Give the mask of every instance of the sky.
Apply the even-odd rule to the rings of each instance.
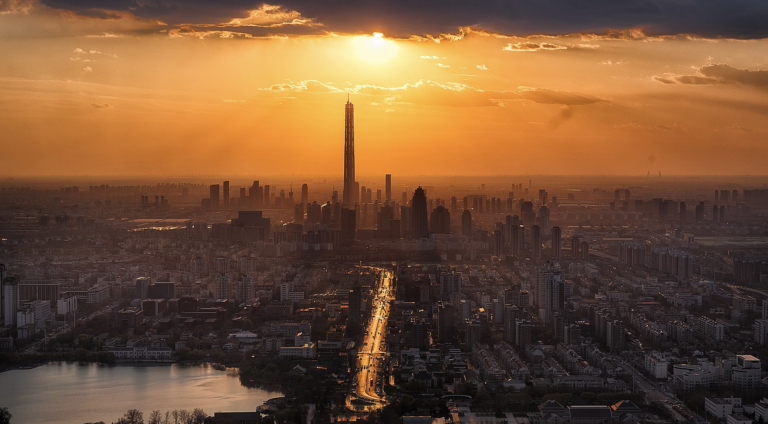
[[[661,172],[665,175],[768,175],[768,2],[761,0],[499,0],[455,1],[291,0],[269,3],[240,0],[0,0],[0,142],[3,148],[0,175],[11,177],[50,176],[294,176],[325,175],[342,177],[345,109],[347,98],[355,105],[357,175],[632,175]]]

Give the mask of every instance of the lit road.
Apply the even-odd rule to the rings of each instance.
[[[387,404],[387,400],[381,389],[383,380],[387,353],[385,343],[386,329],[393,292],[392,288],[393,280],[392,273],[386,270],[380,269],[379,283],[373,294],[371,317],[367,325],[358,351],[357,372],[353,379],[352,388],[347,398],[347,406],[353,410],[365,412],[381,408]]]

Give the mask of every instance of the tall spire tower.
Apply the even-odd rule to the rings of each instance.
[[[355,178],[355,164],[354,141],[354,108],[348,97],[348,100],[345,106],[345,138],[344,161],[344,177],[343,200],[343,204],[353,208],[358,199],[358,193],[357,184]]]

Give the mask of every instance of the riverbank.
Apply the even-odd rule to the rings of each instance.
[[[108,364],[52,362],[31,368],[11,370],[0,375],[0,398],[3,406],[8,406],[15,422],[28,422],[51,423],[62,422],[61,417],[66,416],[69,422],[115,421],[130,409],[136,408],[148,413],[153,410],[195,409],[202,408],[211,415],[218,411],[254,411],[267,400],[283,396],[283,391],[244,386],[240,383],[238,373],[231,368],[222,371],[206,363],[196,364],[162,364],[130,363]]]

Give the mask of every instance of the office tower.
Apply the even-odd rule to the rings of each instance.
[[[15,277],[5,277],[2,287],[3,295],[3,311],[4,325],[8,327],[13,327],[16,323],[17,314],[19,306],[19,296],[18,279]]]
[[[465,209],[462,214],[462,234],[467,237],[471,237],[472,233],[472,217],[471,212],[467,209]]]
[[[531,337],[532,325],[529,320],[522,320],[518,319],[515,323],[515,345],[519,348],[518,350],[520,351],[525,349],[527,345],[531,343]]]
[[[149,287],[151,284],[151,279],[148,277],[138,277],[135,281],[136,292],[135,293],[135,298],[142,299],[146,299],[147,297]]]
[[[246,206],[246,188],[242,186],[239,190],[239,208],[244,209]]]
[[[541,320],[545,325],[550,326],[555,312],[564,310],[564,284],[562,271],[549,262],[537,269],[537,278],[536,293],[537,305],[539,309],[539,316]]]
[[[210,205],[212,209],[218,209],[220,205],[219,185],[218,184],[214,184],[210,186]]]
[[[480,340],[481,327],[479,322],[475,321],[467,320],[466,325],[465,334],[466,338],[465,342],[469,350],[473,349],[474,345]]]
[[[439,206],[433,210],[430,217],[430,230],[432,234],[450,234],[450,212],[443,206]]]
[[[380,204],[382,203],[382,193],[380,189],[377,189],[376,194],[376,202]]]
[[[411,347],[414,348],[422,349],[426,347],[426,325],[424,320],[418,319],[414,321],[411,327],[411,334],[412,336]]]
[[[413,224],[413,212],[410,206],[401,205],[400,208],[400,230],[402,237],[408,239],[413,238],[413,233],[414,229]]]
[[[516,328],[516,321],[521,318],[522,314],[521,308],[516,305],[512,304],[504,306],[503,318],[504,332],[503,339],[509,343],[516,344],[515,338]]]
[[[309,201],[308,194],[308,184],[304,183],[302,186],[301,197],[301,201],[304,205],[308,205],[308,199]]]
[[[719,202],[719,192],[716,188],[714,191],[714,202]]]
[[[512,237],[512,256],[520,256],[522,249],[524,238],[524,225],[516,225],[512,227],[511,239]]]
[[[231,275],[227,273],[223,273],[216,276],[214,294],[217,299],[231,299]]]
[[[700,223],[704,221],[704,216],[705,208],[704,203],[702,200],[695,208],[695,216],[696,222]]]
[[[723,224],[726,222],[725,219],[725,206],[723,205],[720,206],[719,215],[719,221],[722,225]]]
[[[360,321],[362,312],[362,293],[361,289],[358,285],[357,287],[353,287],[353,289],[349,291],[349,303],[348,307],[349,315],[349,319],[353,321]]]
[[[387,203],[392,201],[392,196],[391,198],[392,193],[391,186],[391,174],[386,174],[385,177],[385,194]]]
[[[560,226],[556,226],[552,228],[552,257],[559,260],[561,258],[562,240],[562,232]]]
[[[428,221],[427,200],[425,191],[419,186],[415,191],[412,199],[413,219],[414,238],[420,239],[429,238],[428,229]]]
[[[519,304],[521,307],[526,308],[530,305],[530,294],[527,290],[523,290],[519,292],[518,297]]]
[[[686,206],[685,202],[680,202],[679,207],[679,219],[680,223],[684,223],[686,219],[687,209],[686,211]]]
[[[442,300],[448,300],[453,293],[461,293],[461,286],[462,274],[455,272],[444,272],[440,274],[440,292]]]
[[[230,197],[230,182],[228,181],[224,181],[223,184],[223,208],[227,209],[229,207]]]
[[[391,225],[394,218],[394,208],[388,205],[381,208],[377,215],[377,228],[379,237],[384,238],[391,238]]]
[[[345,138],[344,161],[344,175],[343,202],[348,208],[358,202],[357,193],[357,186],[355,178],[354,128],[354,108],[352,103],[348,101],[345,106]]]
[[[241,275],[237,281],[235,293],[235,298],[240,302],[248,302],[254,298],[253,293],[254,278],[250,275]]]
[[[669,203],[667,201],[663,200],[660,199],[658,203],[658,219],[659,223],[666,223],[668,219],[668,207]]]
[[[504,239],[502,231],[496,229],[491,235],[489,243],[490,253],[495,256],[500,257],[503,255]]]
[[[531,234],[532,240],[532,256],[536,258],[541,258],[541,229],[539,225],[533,225]]]
[[[581,240],[580,245],[581,260],[588,260],[589,258],[589,242],[586,240]]]
[[[341,241],[348,244],[355,240],[356,234],[356,218],[357,212],[353,209],[342,208],[341,211]]]
[[[542,205],[539,210],[539,224],[541,228],[543,237],[550,234],[550,209],[546,205]]]
[[[455,312],[454,307],[450,304],[442,304],[438,307],[437,320],[437,337],[438,343],[450,343],[453,339],[454,328]]]
[[[713,205],[712,208],[712,222],[715,223],[719,222],[719,216],[718,218],[719,213],[719,209],[718,205]]]
[[[259,180],[253,182],[252,186],[248,189],[249,203],[250,207],[254,209],[259,209],[262,207],[263,197],[263,189],[260,185]]]
[[[606,323],[606,343],[612,352],[620,352],[625,349],[626,335],[625,337],[626,328],[621,320],[613,320]]]
[[[267,207],[269,207],[271,202],[271,198],[270,185],[265,185],[264,188],[261,205],[266,208]]]

